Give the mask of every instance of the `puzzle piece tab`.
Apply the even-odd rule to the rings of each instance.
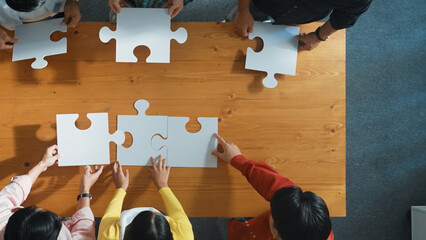
[[[16,26],[14,37],[19,40],[14,46],[13,50],[12,61],[16,61],[35,58],[35,61],[31,65],[32,68],[39,69],[46,67],[48,63],[43,57],[54,55],[62,54],[67,52],[67,39],[63,38],[56,42],[51,41],[50,37],[53,32],[58,31],[67,32],[67,25],[61,25],[63,18],[59,19],[55,19],[20,25]]]
[[[146,111],[149,107],[149,102],[145,100],[139,100],[134,103],[135,108],[138,112],[138,115],[117,115],[117,129],[124,132],[128,132],[132,135],[133,143],[129,148],[126,148],[121,145],[117,146],[117,158],[122,165],[151,165],[150,158],[151,156],[155,157],[160,154],[165,157],[167,156],[167,150],[165,149],[156,150],[151,147],[151,140],[155,134],[160,134],[165,137],[167,137],[167,126],[168,116],[149,116],[145,114]]]
[[[136,47],[141,45],[146,46],[150,49],[150,55],[147,57],[146,62],[157,63],[170,63],[170,40],[174,39],[180,43],[184,43],[187,38],[187,33],[184,28],[180,28],[174,32],[170,30],[170,16],[167,9],[133,8],[122,8],[120,13],[117,16],[117,26],[116,31],[111,31],[107,26],[100,29],[99,36],[101,41],[105,43],[114,38],[116,39],[116,62],[137,62],[137,58],[135,57],[133,52]]]
[[[276,25],[269,23],[255,22],[254,24],[253,33],[249,33],[249,39],[253,39],[256,37],[260,37],[263,41],[264,48],[259,52],[254,52],[252,48],[247,49],[247,54],[245,68],[248,69],[267,72],[267,75],[263,81],[264,86],[268,88],[275,88],[278,83],[274,76],[277,73],[285,74],[294,76],[296,73],[296,68],[298,48],[298,40],[294,37],[299,34],[299,27]]]
[[[111,141],[117,144],[123,144],[125,139],[124,133],[120,131],[116,131],[112,136],[109,132],[108,113],[89,113],[87,116],[91,122],[91,127],[85,130],[81,130],[76,127],[75,123],[79,116],[78,114],[57,114],[57,133],[58,153],[62,155],[58,163],[59,166],[92,165],[110,164],[110,151],[109,144]]]

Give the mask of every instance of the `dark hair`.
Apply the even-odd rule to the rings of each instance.
[[[49,211],[42,210],[38,210],[35,206],[30,206],[32,207],[23,208],[15,212],[9,219],[5,229],[4,238],[6,240],[56,240],[62,227],[62,223],[60,217],[53,213]]]
[[[124,240],[133,240],[137,239],[150,240],[173,240],[172,232],[171,232],[169,223],[163,215],[149,211],[143,211],[138,214],[133,220],[126,228],[124,235]]]
[[[30,12],[41,7],[44,3],[45,5],[46,0],[6,0],[7,5],[11,8],[17,11],[22,12]]]
[[[323,199],[311,192],[303,192],[300,187],[293,186],[291,187],[284,187],[275,192],[270,202],[272,217],[274,221],[274,226],[283,240],[326,240],[330,234],[331,230],[331,222],[328,209]]]

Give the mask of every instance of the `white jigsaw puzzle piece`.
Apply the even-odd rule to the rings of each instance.
[[[167,157],[167,149],[163,148],[159,150],[154,149],[151,144],[152,139],[155,134],[160,134],[164,137],[167,137],[167,126],[168,116],[147,116],[145,113],[149,106],[149,102],[145,100],[139,100],[134,103],[135,108],[138,112],[138,115],[118,115],[117,118],[118,125],[117,129],[124,132],[128,132],[132,135],[133,143],[129,148],[126,148],[121,145],[117,146],[117,158],[122,165],[147,166],[151,165],[150,158],[151,156],[156,157],[161,154],[163,157]]]
[[[170,40],[174,39],[180,43],[184,43],[187,39],[187,32],[184,28],[180,28],[175,31],[171,31],[171,20],[167,9],[133,8],[122,8],[120,13],[117,16],[117,24],[116,31],[111,31],[107,26],[100,29],[99,36],[101,41],[105,43],[109,41],[113,38],[116,39],[116,62],[137,62],[137,58],[133,54],[135,48],[142,45],[147,46],[150,50],[150,55],[147,57],[146,62],[157,63],[170,63]]]
[[[35,58],[35,61],[31,65],[32,68],[39,69],[46,67],[48,63],[43,57],[67,53],[67,39],[63,38],[56,42],[51,41],[50,37],[53,32],[58,31],[67,32],[67,25],[61,25],[63,18],[56,19],[26,24],[16,26],[14,38],[19,40],[14,46],[13,50],[12,61],[16,61]]]
[[[109,132],[108,113],[90,113],[86,115],[91,122],[90,128],[83,130],[78,129],[75,124],[79,116],[78,114],[57,114],[57,133],[58,153],[62,155],[58,162],[58,166],[94,165],[110,164],[110,150],[109,146],[111,141],[117,144],[123,144],[125,137],[123,132],[117,130],[112,136]]]
[[[254,24],[253,33],[249,33],[249,39],[253,39],[256,37],[260,37],[263,41],[263,49],[259,52],[255,52],[250,48],[247,49],[247,54],[245,68],[248,69],[267,72],[267,75],[263,81],[264,86],[268,88],[273,88],[277,86],[277,81],[274,76],[277,73],[291,75],[296,75],[296,68],[298,48],[298,40],[294,37],[299,34],[300,27],[277,25],[273,25],[270,23],[255,22]]]
[[[168,160],[167,159],[168,165],[175,167],[192,167],[215,168],[217,167],[217,158],[210,153],[217,150],[217,141],[214,135],[218,130],[218,118],[205,118],[201,117],[197,119],[201,126],[201,130],[196,133],[191,133],[187,131],[185,127],[189,120],[189,117],[168,117],[168,135],[167,139],[162,139],[159,135],[154,136],[152,143],[154,149],[164,145],[162,149],[167,148]]]

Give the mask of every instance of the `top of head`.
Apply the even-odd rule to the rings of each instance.
[[[170,226],[166,218],[160,213],[155,212],[151,211],[142,211],[136,216],[130,224],[126,227],[123,240],[134,240],[138,239],[153,240],[173,240],[173,236],[171,231]]]
[[[39,8],[46,3],[47,0],[6,0],[7,5],[11,8],[17,11],[22,12],[30,12],[35,10]]]
[[[290,187],[284,187],[280,189],[275,193],[270,202],[272,217],[274,222],[274,226],[283,240],[325,240],[329,237],[331,230],[331,222],[328,209],[324,201],[317,195],[311,192],[304,192],[298,187],[292,186]]]
[[[32,207],[23,208],[15,212],[9,219],[5,229],[4,238],[6,240],[56,240],[60,232],[62,225],[61,219],[55,214],[48,211],[42,210],[34,206],[30,206]]]

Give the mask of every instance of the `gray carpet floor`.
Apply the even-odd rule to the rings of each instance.
[[[347,120],[346,124],[347,134],[347,218],[333,218],[333,229],[337,239],[353,240],[358,239],[392,240],[390,239],[406,240],[411,239],[409,210],[411,205],[426,205],[426,26],[426,0],[399,1],[395,0],[375,0],[368,11],[359,20],[355,26],[347,30]],[[222,21],[237,2],[224,0],[210,1],[196,0],[185,8],[173,21]],[[81,1],[83,21],[107,21],[109,9],[106,0]],[[191,218],[197,239],[210,240],[220,240],[215,218]]]

